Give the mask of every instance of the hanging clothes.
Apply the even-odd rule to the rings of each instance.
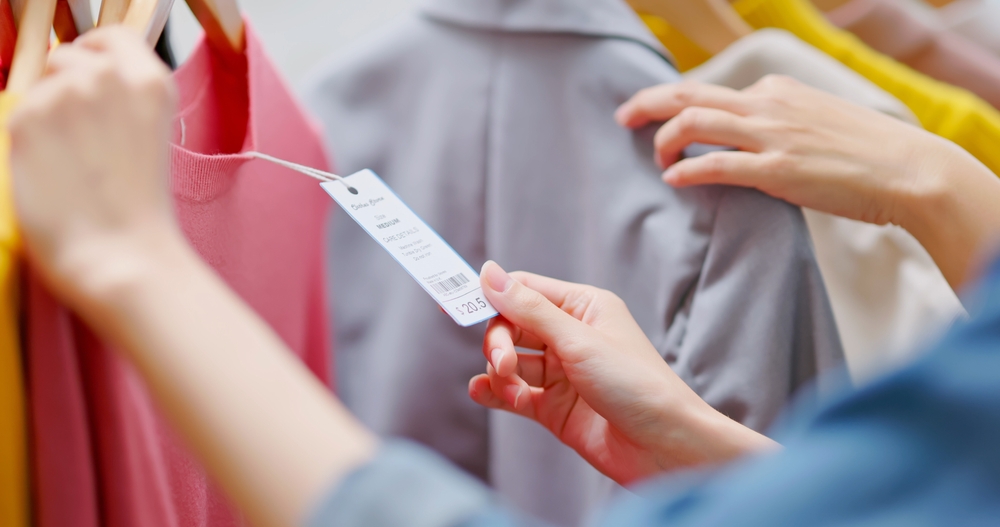
[[[962,37],[943,30],[937,29],[914,16],[901,0],[852,0],[827,13],[827,18],[837,26],[851,32],[873,49],[938,80],[969,90],[996,108],[1000,108],[1000,58]]]
[[[1000,128],[1000,112],[976,96],[964,90],[936,81],[870,49],[852,35],[834,26],[807,0],[737,0],[731,5],[755,28],[772,27],[786,30],[854,70],[907,105],[916,116],[925,129],[952,141],[967,150],[994,172],[1000,174]],[[686,37],[673,30],[667,39],[668,43]],[[666,22],[661,20],[655,27],[662,27]],[[677,53],[685,47],[671,52]]]
[[[0,92],[0,490],[0,525],[12,527],[27,527],[29,506],[27,466],[28,460],[22,359],[19,341],[17,262],[19,253],[19,237],[15,219],[9,160],[9,137],[7,131],[7,119],[16,102],[14,95]]]
[[[1000,56],[1000,33],[997,29],[1000,25],[1000,0],[956,0],[937,10],[938,19],[944,28],[970,40],[990,51],[996,56]]]
[[[307,120],[265,53],[253,28],[246,24],[246,54],[213,49],[203,40],[175,75],[180,101],[171,155],[171,184],[180,225],[193,247],[270,326],[317,377],[325,381],[329,378],[328,318],[326,314],[322,237],[330,201],[314,181],[241,153],[254,150],[322,169],[328,164],[316,128]],[[244,524],[161,417],[137,372],[122,358],[75,320],[33,280],[28,301],[28,350],[33,431],[36,450],[37,524],[42,527],[84,526],[127,527],[235,526]]]
[[[926,250],[905,230],[892,225],[878,226],[804,209],[822,275],[828,291],[851,373],[857,379],[868,378],[908,358],[907,354],[936,332],[942,331],[964,313],[962,304]],[[707,62],[685,74],[685,78],[740,89],[746,88],[770,73],[785,75],[849,101],[912,123],[917,121],[905,105],[858,74],[787,32],[776,29],[762,29],[741,39]]]
[[[614,109],[642,88],[680,80],[663,49],[624,2],[617,0],[430,0],[324,67],[307,85],[305,100],[325,124],[328,145],[344,174],[370,167],[475,267],[490,257],[509,269],[521,269],[610,289],[623,298],[652,342],[681,377],[718,409],[760,431],[767,428],[794,391],[822,371],[840,367],[844,357],[800,209],[750,190],[724,187],[674,189],[662,183],[653,160],[652,126],[635,133],[614,122]],[[329,241],[340,394],[354,413],[377,433],[415,438],[496,487],[512,503],[554,523],[573,526],[615,486],[537,424],[506,413],[489,413],[467,397],[467,380],[483,371],[482,328],[458,328],[389,256],[345,215],[336,213]]]

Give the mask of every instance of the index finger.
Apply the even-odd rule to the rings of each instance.
[[[590,299],[597,288],[589,285],[565,281],[524,271],[515,271],[510,275],[523,285],[539,293],[552,303],[575,318],[579,319],[576,307],[584,307],[586,299]]]
[[[636,128],[652,122],[660,122],[669,120],[688,107],[697,106],[724,110],[741,116],[749,114],[748,95],[729,88],[693,81],[686,81],[680,83],[659,85],[641,90],[617,109],[615,117],[620,125],[630,128]]]

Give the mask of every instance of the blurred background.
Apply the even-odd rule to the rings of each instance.
[[[415,0],[304,0],[286,1],[264,0],[240,0],[240,5],[249,18],[269,53],[292,86],[297,88],[306,74],[325,57],[349,44],[360,36],[383,25],[411,5]],[[184,1],[176,1],[169,21],[170,41],[179,64],[185,61],[195,45],[202,30]]]

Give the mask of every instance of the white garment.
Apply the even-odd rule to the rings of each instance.
[[[740,89],[750,86],[768,74],[780,74],[795,78],[801,82],[863,106],[876,110],[912,124],[919,123],[912,112],[901,102],[857,73],[785,30],[766,28],[754,32],[736,42],[705,63],[687,72],[684,76],[689,79]]]
[[[850,371],[855,379],[867,378],[903,360],[931,334],[939,332],[964,313],[961,303],[927,252],[908,232],[896,226],[876,226],[806,209],[805,215],[814,244],[818,263],[828,290]],[[703,65],[688,72],[685,77],[739,89],[745,88],[768,74],[783,74],[853,102],[879,111],[911,123],[916,123],[914,116],[902,103],[861,76],[789,33],[775,29],[763,29],[743,38]]]

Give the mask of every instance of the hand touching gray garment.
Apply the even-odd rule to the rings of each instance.
[[[765,430],[795,391],[822,371],[841,367],[844,355],[800,209],[750,190],[718,186],[676,190],[663,184],[653,160],[652,127],[635,132],[618,127],[612,116],[617,106],[640,89],[680,79],[660,45],[622,0],[431,0],[323,67],[309,84],[304,100],[324,124],[328,145],[341,174],[371,168],[475,267],[492,258],[508,269],[520,269],[611,289],[625,300],[644,331],[676,371],[713,406],[757,430]],[[464,329],[455,325],[391,258],[342,212],[334,217],[329,242],[339,392],[346,403],[366,424],[383,434],[406,436],[427,444],[472,473],[492,483],[514,506],[559,525],[575,525],[614,486],[533,422],[502,413],[490,415],[467,397],[467,381],[486,367],[481,350],[482,327]]]
[[[922,342],[935,337],[965,312],[961,303],[930,256],[913,236],[898,226],[869,224],[806,209],[804,213],[813,241],[820,269],[828,291],[850,371],[855,379],[866,380],[909,359]],[[783,74],[847,100],[914,124],[918,122],[905,105],[863,77],[788,32],[777,29],[762,29],[744,37],[704,64],[685,73],[686,78],[742,90],[769,74]]]

